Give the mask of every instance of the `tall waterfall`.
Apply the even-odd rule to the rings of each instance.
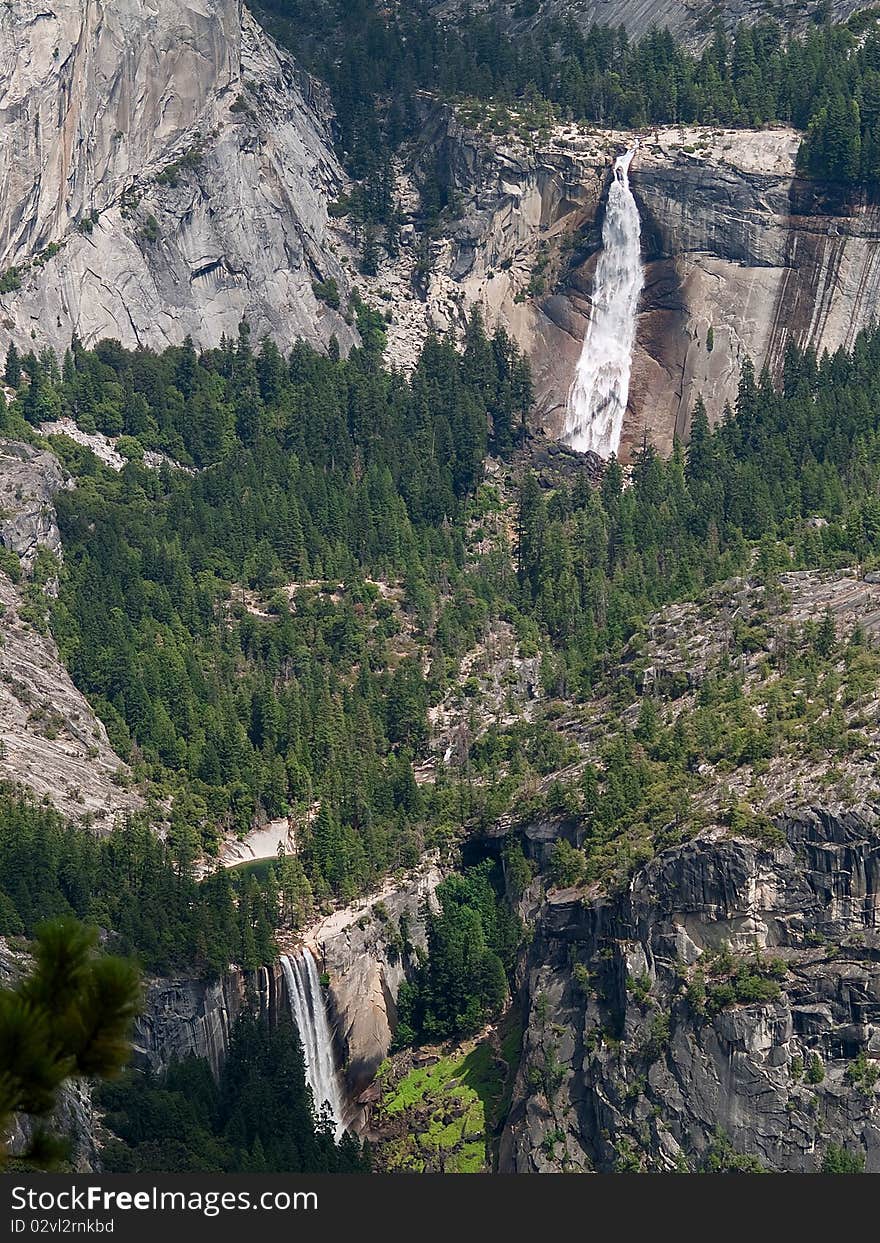
[[[319,1112],[328,1104],[335,1126],[335,1136],[337,1141],[345,1131],[345,1106],[341,1083],[335,1062],[332,1037],[323,992],[315,959],[308,948],[304,948],[295,959],[283,955],[280,960],[286,983],[293,1017],[298,1029],[303,1049],[307,1080],[312,1092],[315,1108]]]
[[[595,272],[592,315],[587,330],[575,380],[571,388],[563,438],[574,448],[583,452],[591,450],[606,458],[617,452],[628,398],[638,302],[643,283],[640,249],[640,221],[638,209],[630,188],[628,171],[636,150],[635,145],[615,161],[602,232],[603,247]]]

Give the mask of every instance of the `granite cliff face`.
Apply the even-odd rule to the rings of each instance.
[[[247,317],[256,336],[269,333],[286,343],[298,337],[321,343],[335,333],[346,347],[354,338],[344,320],[315,299],[312,282],[334,276],[344,290],[345,277],[327,239],[327,202],[337,194],[343,178],[332,149],[322,92],[272,43],[237,0],[60,0],[49,9],[30,0],[11,0],[0,18],[0,269],[17,269],[21,287],[0,299],[4,329],[21,345],[66,347],[74,331],[89,345],[104,335],[159,349],[190,334],[198,345],[214,345]]]
[[[709,1150],[723,1144],[773,1170],[815,1171],[831,1142],[865,1156],[867,1171],[880,1171],[880,1106],[876,1085],[880,1043],[880,939],[878,928],[880,834],[873,811],[830,814],[819,807],[780,817],[778,844],[764,845],[711,830],[685,845],[663,852],[636,874],[626,891],[604,899],[573,891],[554,891],[532,911],[536,925],[525,968],[527,1025],[515,1099],[501,1145],[502,1171],[639,1168],[656,1171],[697,1168]]]
[[[156,978],[147,982],[143,1014],[136,1020],[133,1037],[133,1066],[159,1074],[165,1072],[173,1061],[193,1056],[207,1060],[214,1074],[218,1074],[227,1053],[230,1033],[238,1016],[247,1005],[266,1016],[270,1022],[275,1021],[280,1007],[288,1004],[280,965],[276,964],[250,973],[232,967],[216,980],[200,980],[182,976]]]
[[[645,284],[640,305],[629,404],[620,451],[625,458],[647,436],[666,453],[675,435],[686,436],[694,403],[701,393],[714,420],[734,401],[741,363],[745,356],[779,376],[787,342],[829,351],[851,345],[859,330],[874,323],[880,287],[877,208],[847,199],[838,188],[805,181],[794,174],[800,135],[785,127],[758,131],[665,128],[644,135],[561,127],[548,136],[504,138],[467,129],[449,110],[437,110],[428,121],[414,162],[418,176],[434,170],[456,195],[461,214],[436,252],[427,292],[429,317],[436,328],[461,327],[471,306],[479,305],[490,325],[503,324],[530,356],[536,383],[536,418],[551,436],[558,436],[590,313],[593,278],[612,158],[636,141],[640,142],[629,176],[641,217]]]
[[[348,1094],[354,1098],[370,1081],[375,1070],[389,1050],[396,1021],[396,999],[412,949],[425,947],[425,909],[442,877],[439,868],[429,862],[406,878],[389,882],[376,893],[326,916],[282,949],[294,951],[303,940],[313,949],[320,967],[328,976],[327,997],[336,1038],[338,1062],[344,1069]],[[280,963],[252,972],[232,967],[215,980],[201,980],[186,976],[158,977],[148,981],[144,1011],[135,1024],[133,1064],[160,1074],[173,1062],[190,1055],[206,1059],[216,1075],[225,1059],[231,1029],[244,1007],[251,1007],[273,1023],[279,1014],[287,1014],[290,1002]]]
[[[331,1024],[335,1027],[338,1053],[350,1097],[354,1099],[370,1084],[375,1071],[390,1049],[397,1022],[396,1001],[400,986],[406,977],[407,963],[414,949],[426,949],[425,912],[428,904],[436,909],[435,891],[443,876],[438,866],[428,863],[402,882],[389,882],[376,895],[338,911],[308,931],[304,939],[315,947],[317,960],[327,974]]]
[[[52,579],[42,589],[27,581],[41,547],[60,560],[62,551],[53,498],[71,484],[55,455],[19,442],[0,440],[0,545],[17,556],[24,576],[19,584],[0,571],[0,615],[2,619],[2,643],[0,647],[0,729],[4,746],[0,755],[0,778],[25,785],[41,797],[46,796],[61,810],[76,820],[88,813],[99,828],[109,828],[118,814],[142,805],[140,797],[128,788],[128,770],[111,747],[105,729],[80,691],[74,685],[45,622],[45,591],[53,591]]]
[[[332,116],[324,91],[272,42],[237,0],[118,0],[61,0],[49,10],[30,0],[10,0],[0,16],[0,264],[8,292],[0,296],[0,346],[66,348],[74,331],[88,344],[104,336],[159,349],[190,334],[198,346],[214,346],[247,318],[256,339],[269,333],[284,347],[299,337],[322,346],[335,334],[344,351],[358,340],[353,326],[314,295],[314,283],[334,279],[345,303],[352,284],[352,235],[329,220],[328,205],[346,186],[331,137]],[[739,365],[746,353],[777,371],[788,339],[833,351],[873,318],[878,295],[878,211],[793,175],[799,136],[790,130],[726,131],[666,129],[643,135],[631,179],[642,216],[646,273],[622,454],[648,434],[664,452],[686,430],[699,391],[715,418],[734,394]],[[394,297],[388,361],[410,367],[427,330],[459,329],[474,304],[513,334],[532,358],[538,399],[537,419],[557,437],[586,327],[610,163],[637,136],[567,127],[516,137],[469,130],[449,108],[426,105],[425,125],[398,190],[408,213],[418,206],[412,179],[439,173],[460,205],[459,217],[433,243],[429,272],[418,272],[416,239],[408,225],[400,260],[384,262],[379,281],[356,278],[368,298]],[[621,0],[601,21],[624,21],[635,33],[659,11],[636,0]],[[700,16],[684,5],[682,32]],[[675,4],[661,15],[677,30]],[[592,21],[595,6],[584,4],[578,15]]]
[[[625,27],[630,36],[638,38],[653,29],[667,29],[682,43],[691,48],[700,48],[708,42],[718,17],[729,30],[742,21],[752,23],[770,15],[767,5],[760,0],[726,0],[723,5],[702,5],[692,0],[542,0],[526,5],[511,0],[503,4],[491,3],[492,11],[505,18],[513,31],[526,30],[548,20],[572,20],[585,29],[594,24]],[[774,10],[772,14],[786,30],[797,32],[810,27],[816,20],[820,7],[807,5],[791,5]],[[489,7],[487,0],[435,0],[431,7],[439,15],[451,20],[466,7],[471,10]],[[858,0],[832,0],[827,12],[834,21],[843,21],[855,11],[867,7]]]
[[[585,136],[577,143],[552,142],[539,146],[485,136],[466,128],[452,111],[441,107],[428,117],[413,161],[416,179],[438,176],[459,206],[459,215],[435,250],[425,293],[430,325],[440,331],[461,331],[473,306],[479,307],[490,329],[500,323],[518,341],[531,360],[536,390],[538,419],[553,436],[561,432],[565,407],[587,323],[583,302],[570,295],[564,274],[577,244],[592,254],[599,245],[598,213],[613,147],[599,136]],[[535,297],[533,277],[538,266],[546,292]]]
[[[726,402],[733,404],[741,362],[746,355],[779,380],[787,343],[814,348],[817,353],[851,347],[859,331],[875,323],[880,281],[880,217],[875,206],[848,200],[840,188],[802,180],[794,174],[800,135],[786,128],[755,132],[661,131],[638,152],[632,182],[642,218],[645,287],[640,313],[626,444],[640,443],[643,429],[666,451],[673,433],[686,437],[694,401],[701,393],[712,418],[720,419]]]

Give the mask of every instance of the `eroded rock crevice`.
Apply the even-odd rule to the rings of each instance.
[[[785,814],[776,823],[784,839],[773,848],[711,830],[682,846],[664,852],[637,873],[625,893],[593,900],[576,891],[553,891],[539,908],[524,977],[529,1013],[515,1100],[502,1142],[501,1168],[521,1172],[574,1168],[612,1171],[633,1160],[650,1170],[696,1169],[714,1145],[724,1141],[773,1170],[817,1171],[831,1142],[866,1156],[866,1170],[880,1171],[880,1138],[874,1068],[880,1053],[880,936],[877,889],[880,872],[880,831],[872,812],[834,813],[819,807]]]

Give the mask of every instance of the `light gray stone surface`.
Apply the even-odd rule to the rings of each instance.
[[[74,685],[49,631],[42,632],[25,609],[25,583],[18,585],[0,571],[0,735],[3,743],[0,777],[27,785],[39,796],[48,796],[58,808],[75,819],[90,813],[99,828],[110,828],[117,815],[141,805],[141,799],[120,780],[128,771],[110,745],[105,729],[80,691]],[[19,555],[24,572],[30,571],[41,545],[60,558],[62,550],[53,499],[70,482],[55,455],[20,442],[0,439],[0,542]]]
[[[349,1093],[354,1098],[370,1081],[391,1046],[397,1020],[396,1002],[401,983],[405,980],[412,951],[426,948],[425,913],[429,905],[436,910],[435,891],[443,876],[439,868],[429,862],[405,879],[388,881],[377,894],[332,914],[306,933],[306,940],[315,946],[318,962],[328,977],[331,1012]],[[402,920],[411,951],[402,955],[397,947]]]
[[[787,342],[821,351],[852,346],[858,331],[874,324],[880,295],[880,216],[875,206],[849,202],[841,189],[797,178],[795,164],[801,135],[783,126],[759,131],[668,127],[640,134],[564,126],[529,143],[468,130],[451,110],[437,109],[426,119],[416,170],[436,169],[458,196],[462,213],[437,251],[427,289],[428,315],[435,328],[461,330],[471,306],[479,306],[490,328],[502,323],[531,359],[537,399],[535,418],[551,436],[561,435],[569,392],[588,323],[607,181],[614,156],[638,140],[640,144],[629,176],[641,214],[645,285],[639,309],[630,396],[620,452],[627,458],[647,435],[663,452],[670,452],[674,436],[686,437],[695,400],[702,394],[712,420],[720,420],[726,403],[734,404],[741,365],[747,355],[779,379]],[[546,289],[529,288],[535,271],[542,271]]]
[[[321,344],[335,332],[344,348],[356,338],[346,323],[313,295],[312,282],[334,276],[344,291],[347,281],[327,239],[327,203],[342,189],[342,173],[333,151],[323,92],[270,41],[237,0],[61,0],[49,7],[27,0],[10,0],[0,15],[0,268],[20,267],[23,288],[0,299],[0,349],[11,335],[19,345],[64,348],[75,330],[87,345],[104,336],[159,349],[190,334],[198,346],[214,346],[247,318],[256,338],[268,333],[287,345],[299,336]],[[198,150],[199,162],[180,171],[176,185],[156,181],[169,166]],[[62,248],[48,258],[49,245]]]

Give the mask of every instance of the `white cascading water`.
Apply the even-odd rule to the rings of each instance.
[[[602,232],[603,248],[598,260],[595,274],[592,312],[574,382],[570,391],[564,434],[565,441],[579,452],[592,451],[606,458],[617,452],[628,398],[638,302],[643,283],[640,247],[640,217],[629,183],[629,168],[636,151],[635,145],[615,161]]]
[[[297,1026],[303,1049],[307,1081],[311,1089],[316,1110],[319,1114],[325,1105],[329,1106],[335,1129],[335,1137],[338,1141],[345,1130],[345,1102],[333,1050],[333,1041],[322,988],[316,962],[310,950],[305,947],[295,959],[282,955],[281,964],[288,991],[292,1015]]]

